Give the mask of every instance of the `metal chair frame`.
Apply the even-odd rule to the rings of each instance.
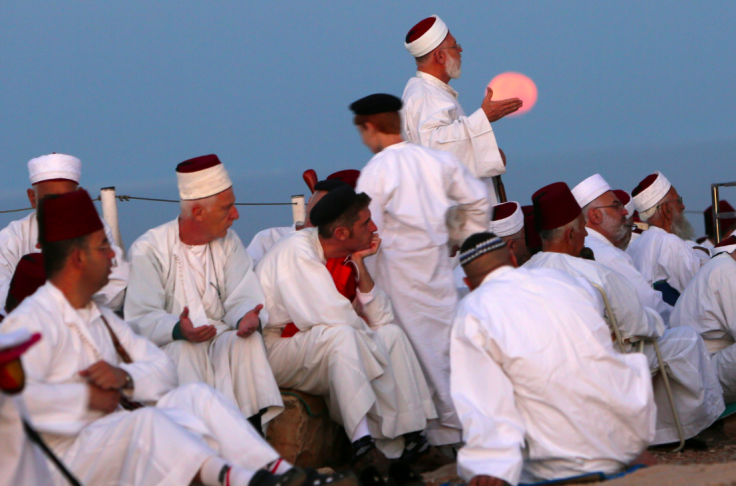
[[[679,452],[685,447],[685,437],[682,425],[674,400],[673,395],[666,370],[666,365],[663,361],[657,339],[649,338],[639,341],[639,347],[638,352],[643,352],[643,346],[645,341],[651,342],[654,348],[657,357],[659,368],[658,372],[662,377],[670,406],[671,408],[680,440],[679,445],[671,452]],[[625,344],[616,319],[604,289],[600,286],[592,282],[590,282],[593,287],[597,289],[601,296],[604,303],[610,326],[612,329],[618,345],[622,353],[625,353]],[[653,372],[653,378],[657,372]]]
[[[719,212],[719,203],[720,199],[719,194],[720,187],[736,187],[736,182],[727,182],[725,183],[715,183],[711,184],[712,209],[713,227],[716,239],[716,243],[720,243],[721,239],[721,228],[720,221],[721,219],[736,218],[736,212]]]

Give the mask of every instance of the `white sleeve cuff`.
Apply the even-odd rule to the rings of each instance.
[[[357,299],[361,306],[365,306],[374,300],[375,296],[375,290],[376,286],[374,285],[370,292],[366,293],[363,293],[357,290]]]

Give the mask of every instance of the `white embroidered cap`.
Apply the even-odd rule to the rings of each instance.
[[[64,179],[79,183],[81,176],[81,161],[77,158],[69,155],[54,153],[31,159],[28,163],[29,177],[32,185],[43,181],[59,179]]]
[[[632,192],[637,194],[633,198],[636,209],[640,214],[657,205],[666,195],[669,191],[672,185],[662,173],[658,171],[653,174],[651,174],[641,181],[638,186]]]
[[[573,195],[581,208],[586,206],[604,193],[611,190],[610,186],[600,174],[594,174],[581,182],[576,186],[572,190]]]
[[[216,155],[211,154],[187,160],[177,165],[176,169],[179,192],[181,200],[193,200],[200,199],[212,196],[224,191],[232,186],[232,182],[224,166]]]
[[[524,228],[524,215],[518,202],[511,201],[496,205],[492,209],[492,219],[489,228],[491,232],[500,237],[510,236],[516,234]]]
[[[411,28],[407,34],[405,40],[405,47],[413,57],[420,57],[426,55],[440,45],[444,40],[449,32],[448,27],[436,14],[421,21]]]

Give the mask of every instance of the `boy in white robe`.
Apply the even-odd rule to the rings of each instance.
[[[270,362],[279,385],[326,397],[331,417],[343,426],[354,447],[354,466],[357,470],[371,463],[382,469],[387,466],[386,458],[377,448],[373,438],[391,440],[384,449],[392,456],[402,454],[401,435],[406,441],[402,458],[413,462],[432,452],[421,434],[428,421],[437,417],[424,376],[407,337],[393,322],[393,313],[388,298],[373,281],[363,262],[364,258],[375,253],[380,243],[368,207],[370,199],[364,194],[357,194],[348,184],[328,192],[311,211],[311,221],[318,227],[304,229],[280,239],[258,265],[256,271],[264,290],[269,319],[263,331]]]
[[[524,265],[530,268],[555,268],[576,277],[581,277],[601,287],[605,293],[627,348],[623,352],[629,352],[634,343],[646,338],[658,340],[662,358],[666,365],[674,400],[686,439],[690,439],[708,427],[718,418],[725,408],[722,398],[722,391],[702,340],[694,330],[689,328],[667,329],[661,317],[656,311],[641,304],[635,290],[624,277],[604,265],[581,257],[586,234],[585,222],[576,199],[564,183],[557,183],[538,190],[532,197],[544,249]],[[662,376],[658,374],[654,379],[654,392],[658,410],[657,429],[653,444],[666,444],[679,441],[679,435]],[[652,371],[660,370],[657,355],[650,343],[643,347]],[[705,446],[698,442],[690,441],[690,445]]]
[[[55,153],[31,159],[28,163],[29,176],[32,187],[26,191],[32,208],[36,208],[39,201],[45,196],[65,193],[77,190],[81,175],[81,162],[78,158],[68,155]],[[0,231],[0,303],[5,303],[11,278],[21,257],[28,254],[40,251],[38,244],[38,228],[35,210],[26,217],[12,222],[5,228]],[[115,254],[115,261],[108,285],[99,291],[94,299],[99,303],[118,311],[122,306],[127,285],[129,266],[123,254],[123,250],[113,243]],[[106,235],[111,243],[113,242],[111,228],[103,221]],[[5,315],[1,307],[0,315]]]
[[[401,99],[385,94],[373,94],[353,103],[354,120],[364,143],[375,155],[362,170],[356,190],[370,196],[371,217],[382,239],[382,250],[368,262],[378,286],[390,297],[397,322],[409,338],[427,378],[440,419],[429,425],[427,437],[431,444],[438,446],[459,443],[461,438],[460,425],[450,396],[449,381],[449,338],[451,321],[459,297],[453,275],[454,262],[451,257],[456,246],[472,233],[486,230],[490,220],[487,188],[466,169],[452,154],[434,150],[403,140],[400,131],[400,117]]]
[[[676,328],[687,326],[696,330],[704,340],[723,390],[724,399],[728,404],[736,401],[736,322],[736,248],[736,237],[731,236],[714,247],[715,256],[698,272],[678,301],[671,318],[670,325]]]
[[[452,395],[463,425],[464,446],[458,453],[458,473],[471,486],[495,486],[558,479],[590,472],[612,473],[622,470],[635,459],[652,461],[644,451],[654,437],[656,412],[647,360],[639,354],[622,355],[613,349],[607,324],[600,315],[598,303],[576,279],[552,269],[514,269],[516,262],[504,242],[491,233],[472,235],[463,245],[461,259],[472,292],[461,301],[453,326],[451,346],[452,374]]]
[[[415,59],[417,67],[416,77],[411,78],[406,85],[402,98],[404,103],[402,133],[407,141],[437,150],[448,151],[467,167],[473,176],[485,181],[488,186],[490,204],[499,203],[498,188],[494,186],[493,177],[506,173],[505,162],[490,124],[519,109],[524,102],[517,98],[496,101],[492,100],[493,92],[488,89],[479,109],[467,117],[458,100],[458,93],[448,85],[449,81],[460,77],[462,49],[439,16],[434,15],[421,21],[409,30],[405,39],[405,47]]]
[[[124,310],[126,319],[135,330],[161,347],[176,363],[180,384],[205,382],[235,402],[257,429],[283,410],[283,402],[269,365],[259,328],[261,318],[267,321],[267,312],[261,314],[264,298],[250,258],[238,236],[230,227],[238,217],[232,183],[216,154],[189,159],[176,167],[181,199],[181,213],[177,219],[149,231],[135,241],[130,250],[131,276]]]
[[[254,430],[235,406],[210,387],[200,384],[176,388],[176,373],[172,361],[150,341],[137,335],[111,311],[91,300],[92,295],[106,284],[114,255],[91,200],[84,190],[42,200],[39,215],[40,237],[48,282],[12,312],[3,324],[3,330],[12,331],[23,329],[40,333],[44,339],[22,358],[29,381],[24,396],[29,416],[49,446],[84,484],[164,484],[179,485],[197,481],[207,485],[303,484],[309,476],[278,459],[278,455]],[[354,485],[349,475],[339,479]],[[273,473],[285,473],[282,478],[273,477]],[[65,481],[56,476],[57,485]],[[268,466],[272,471],[258,470]]]

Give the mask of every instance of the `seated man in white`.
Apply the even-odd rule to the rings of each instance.
[[[589,472],[613,473],[622,470],[639,457],[654,437],[656,413],[647,359],[639,354],[620,354],[613,349],[608,326],[600,314],[599,304],[576,279],[553,269],[514,269],[516,262],[505,244],[491,233],[481,233],[468,238],[461,249],[461,261],[472,292],[461,301],[454,322],[451,344],[451,379],[453,399],[463,425],[464,446],[458,453],[458,473],[471,486],[497,486],[563,478]]]
[[[722,398],[722,391],[702,340],[692,328],[667,329],[660,315],[653,309],[642,305],[633,286],[620,274],[605,265],[581,257],[586,234],[585,223],[580,207],[565,183],[560,182],[542,188],[533,195],[533,199],[537,226],[543,241],[543,252],[538,253],[525,264],[525,268],[554,268],[597,285],[605,292],[628,352],[635,343],[644,339],[658,339],[662,357],[667,369],[673,397],[686,439],[694,437],[717,420],[725,408]],[[657,429],[653,444],[667,444],[680,440],[676,422],[670,403],[663,377],[659,373],[654,379],[654,392],[658,410]],[[643,347],[652,371],[659,371],[659,362],[653,345],[648,344]],[[699,441],[690,441],[690,445],[704,447]]]
[[[216,155],[207,155],[180,163],[176,168],[181,202],[181,214],[172,221],[148,231],[137,240],[130,249],[131,275],[124,311],[126,319],[135,330],[161,347],[176,362],[180,384],[203,382],[210,385],[235,402],[243,413],[259,429],[261,420],[265,423],[283,410],[283,402],[269,365],[259,328],[260,318],[267,320],[266,312],[259,315],[263,306],[264,298],[250,259],[241,241],[230,226],[239,217],[231,180]]]
[[[43,335],[41,341],[24,356],[22,361],[28,377],[24,398],[30,419],[53,451],[83,484],[180,485],[196,482],[209,486],[242,485],[304,484],[313,475],[291,468],[259,435],[231,402],[207,385],[197,383],[176,389],[176,370],[170,358],[148,340],[137,335],[109,309],[94,302],[91,297],[107,283],[114,255],[93,204],[85,190],[43,199],[39,211],[39,234],[48,282],[16,308],[3,323],[3,331],[12,332],[22,329]],[[355,486],[354,477],[348,475],[331,479]],[[55,484],[66,484],[56,472]],[[281,478],[274,477],[273,473],[286,474]]]
[[[710,354],[711,359],[723,390],[723,396],[726,403],[736,402],[736,330],[736,260],[736,236],[731,236],[714,247],[715,256],[698,272],[678,301],[670,320],[670,325],[674,327],[685,326],[695,329],[703,338]]]
[[[28,162],[29,177],[32,187],[26,191],[32,208],[36,208],[39,201],[48,195],[61,194],[77,190],[81,175],[81,161],[73,156],[53,153],[32,159]],[[38,244],[38,227],[36,219],[36,212],[32,211],[29,215],[22,219],[12,222],[5,228],[0,231],[0,303],[5,303],[11,278],[20,258],[28,254],[40,251]],[[117,245],[113,244],[112,233],[108,225],[103,221],[105,232],[115,252],[115,259],[109,283],[95,295],[95,301],[116,310],[120,309],[123,303],[128,279],[129,266],[124,257],[123,252]],[[0,305],[0,316],[4,314]]]
[[[382,468],[388,465],[386,459],[376,447],[374,439],[406,439],[403,460],[414,461],[433,451],[422,434],[428,420],[437,418],[427,384],[415,355],[405,334],[393,323],[393,312],[387,296],[375,286],[363,262],[365,257],[375,254],[380,243],[368,207],[371,198],[364,194],[356,194],[352,187],[345,185],[327,193],[312,210],[310,216],[315,227],[293,233],[279,240],[258,265],[256,271],[264,291],[269,318],[264,330],[264,336],[272,369],[280,386],[326,397],[331,417],[343,426],[353,445],[355,469],[371,464]],[[393,441],[384,448],[390,455],[401,453],[401,440]]]
[[[694,249],[686,240],[689,224],[684,215],[685,206],[675,187],[659,171],[644,178],[632,192],[633,199],[641,220],[649,224],[649,228],[638,238],[630,243],[626,251],[631,257],[635,265],[649,285],[662,292],[665,302],[674,305],[677,299],[708,257],[707,250]]]

